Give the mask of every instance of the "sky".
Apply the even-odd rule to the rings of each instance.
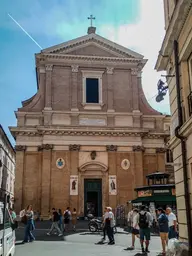
[[[157,73],[154,68],[158,53],[160,49],[165,32],[164,29],[164,19],[163,0],[96,0],[36,0],[8,0],[0,0],[0,69],[1,73],[0,78],[0,121],[12,143],[15,143],[9,132],[8,126],[16,126],[16,120],[14,112],[21,106],[21,102],[29,98],[35,94],[37,89],[35,71],[35,61],[34,54],[39,52],[40,48],[18,27],[8,15],[9,14],[35,39],[42,48],[46,48],[75,38],[86,34],[90,23],[87,18],[92,13],[96,18],[93,25],[97,27],[96,33],[137,52],[145,56],[149,60],[143,70],[143,76],[142,80],[144,92],[151,106],[163,113],[170,113],[168,96],[160,103],[155,103],[155,96],[157,93],[157,83],[160,78],[162,73]]]

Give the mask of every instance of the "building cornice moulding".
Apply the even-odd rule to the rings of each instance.
[[[64,55],[60,54],[44,53],[44,54],[38,57],[38,58],[40,61],[51,60],[62,60],[75,61],[76,64],[78,60],[79,61],[83,61],[87,62],[89,61],[93,62],[98,62],[115,63],[113,64],[120,63],[124,63],[124,64],[128,63],[142,64],[142,66],[143,68],[147,61],[146,59],[127,58],[113,57],[95,56],[77,55]],[[48,66],[48,63],[47,64]]]
[[[100,130],[91,130],[87,131],[84,129],[85,130],[75,129],[73,128],[72,130],[66,129],[57,129],[59,130],[53,129],[44,130],[28,131],[14,130],[14,132],[12,128],[12,133],[15,137],[20,136],[36,136],[53,135],[60,136],[64,135],[69,136],[98,136],[127,137],[138,137],[151,139],[155,139],[166,138],[170,136],[170,134],[166,133],[155,133],[143,131],[125,130],[112,130],[114,131],[102,129]]]
[[[165,70],[169,59],[169,57],[172,53],[173,49],[173,41],[178,39],[179,36],[187,18],[191,8],[192,8],[192,1],[180,0],[182,1],[178,1],[178,2],[173,13],[173,15],[168,28],[165,35],[158,58],[156,63],[155,68],[157,71],[161,71]],[[168,57],[163,57],[166,56]]]

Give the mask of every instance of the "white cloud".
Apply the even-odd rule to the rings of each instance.
[[[160,103],[156,103],[154,95],[158,94],[157,93],[157,88],[156,86],[158,81],[161,77],[161,74],[156,72],[154,68],[159,50],[160,50],[164,35],[164,17],[163,0],[140,0],[140,17],[137,23],[131,24],[125,24],[118,27],[114,27],[106,25],[99,29],[101,35],[105,35],[105,37],[122,45],[126,47],[134,50],[144,55],[148,60],[146,65],[143,70],[143,87],[145,94],[151,105],[157,109],[162,112],[169,112],[169,100],[167,95],[165,100]]]

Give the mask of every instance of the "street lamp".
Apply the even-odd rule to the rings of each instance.
[[[165,97],[168,89],[168,86],[165,86],[165,83],[160,79],[157,84],[158,95],[156,97],[156,102],[158,102],[158,103],[162,101],[163,99],[164,101],[164,95]]]

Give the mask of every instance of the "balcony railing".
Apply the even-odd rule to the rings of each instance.
[[[190,94],[188,96],[188,100],[189,112],[189,116],[191,116],[192,114],[192,92],[190,92]]]

